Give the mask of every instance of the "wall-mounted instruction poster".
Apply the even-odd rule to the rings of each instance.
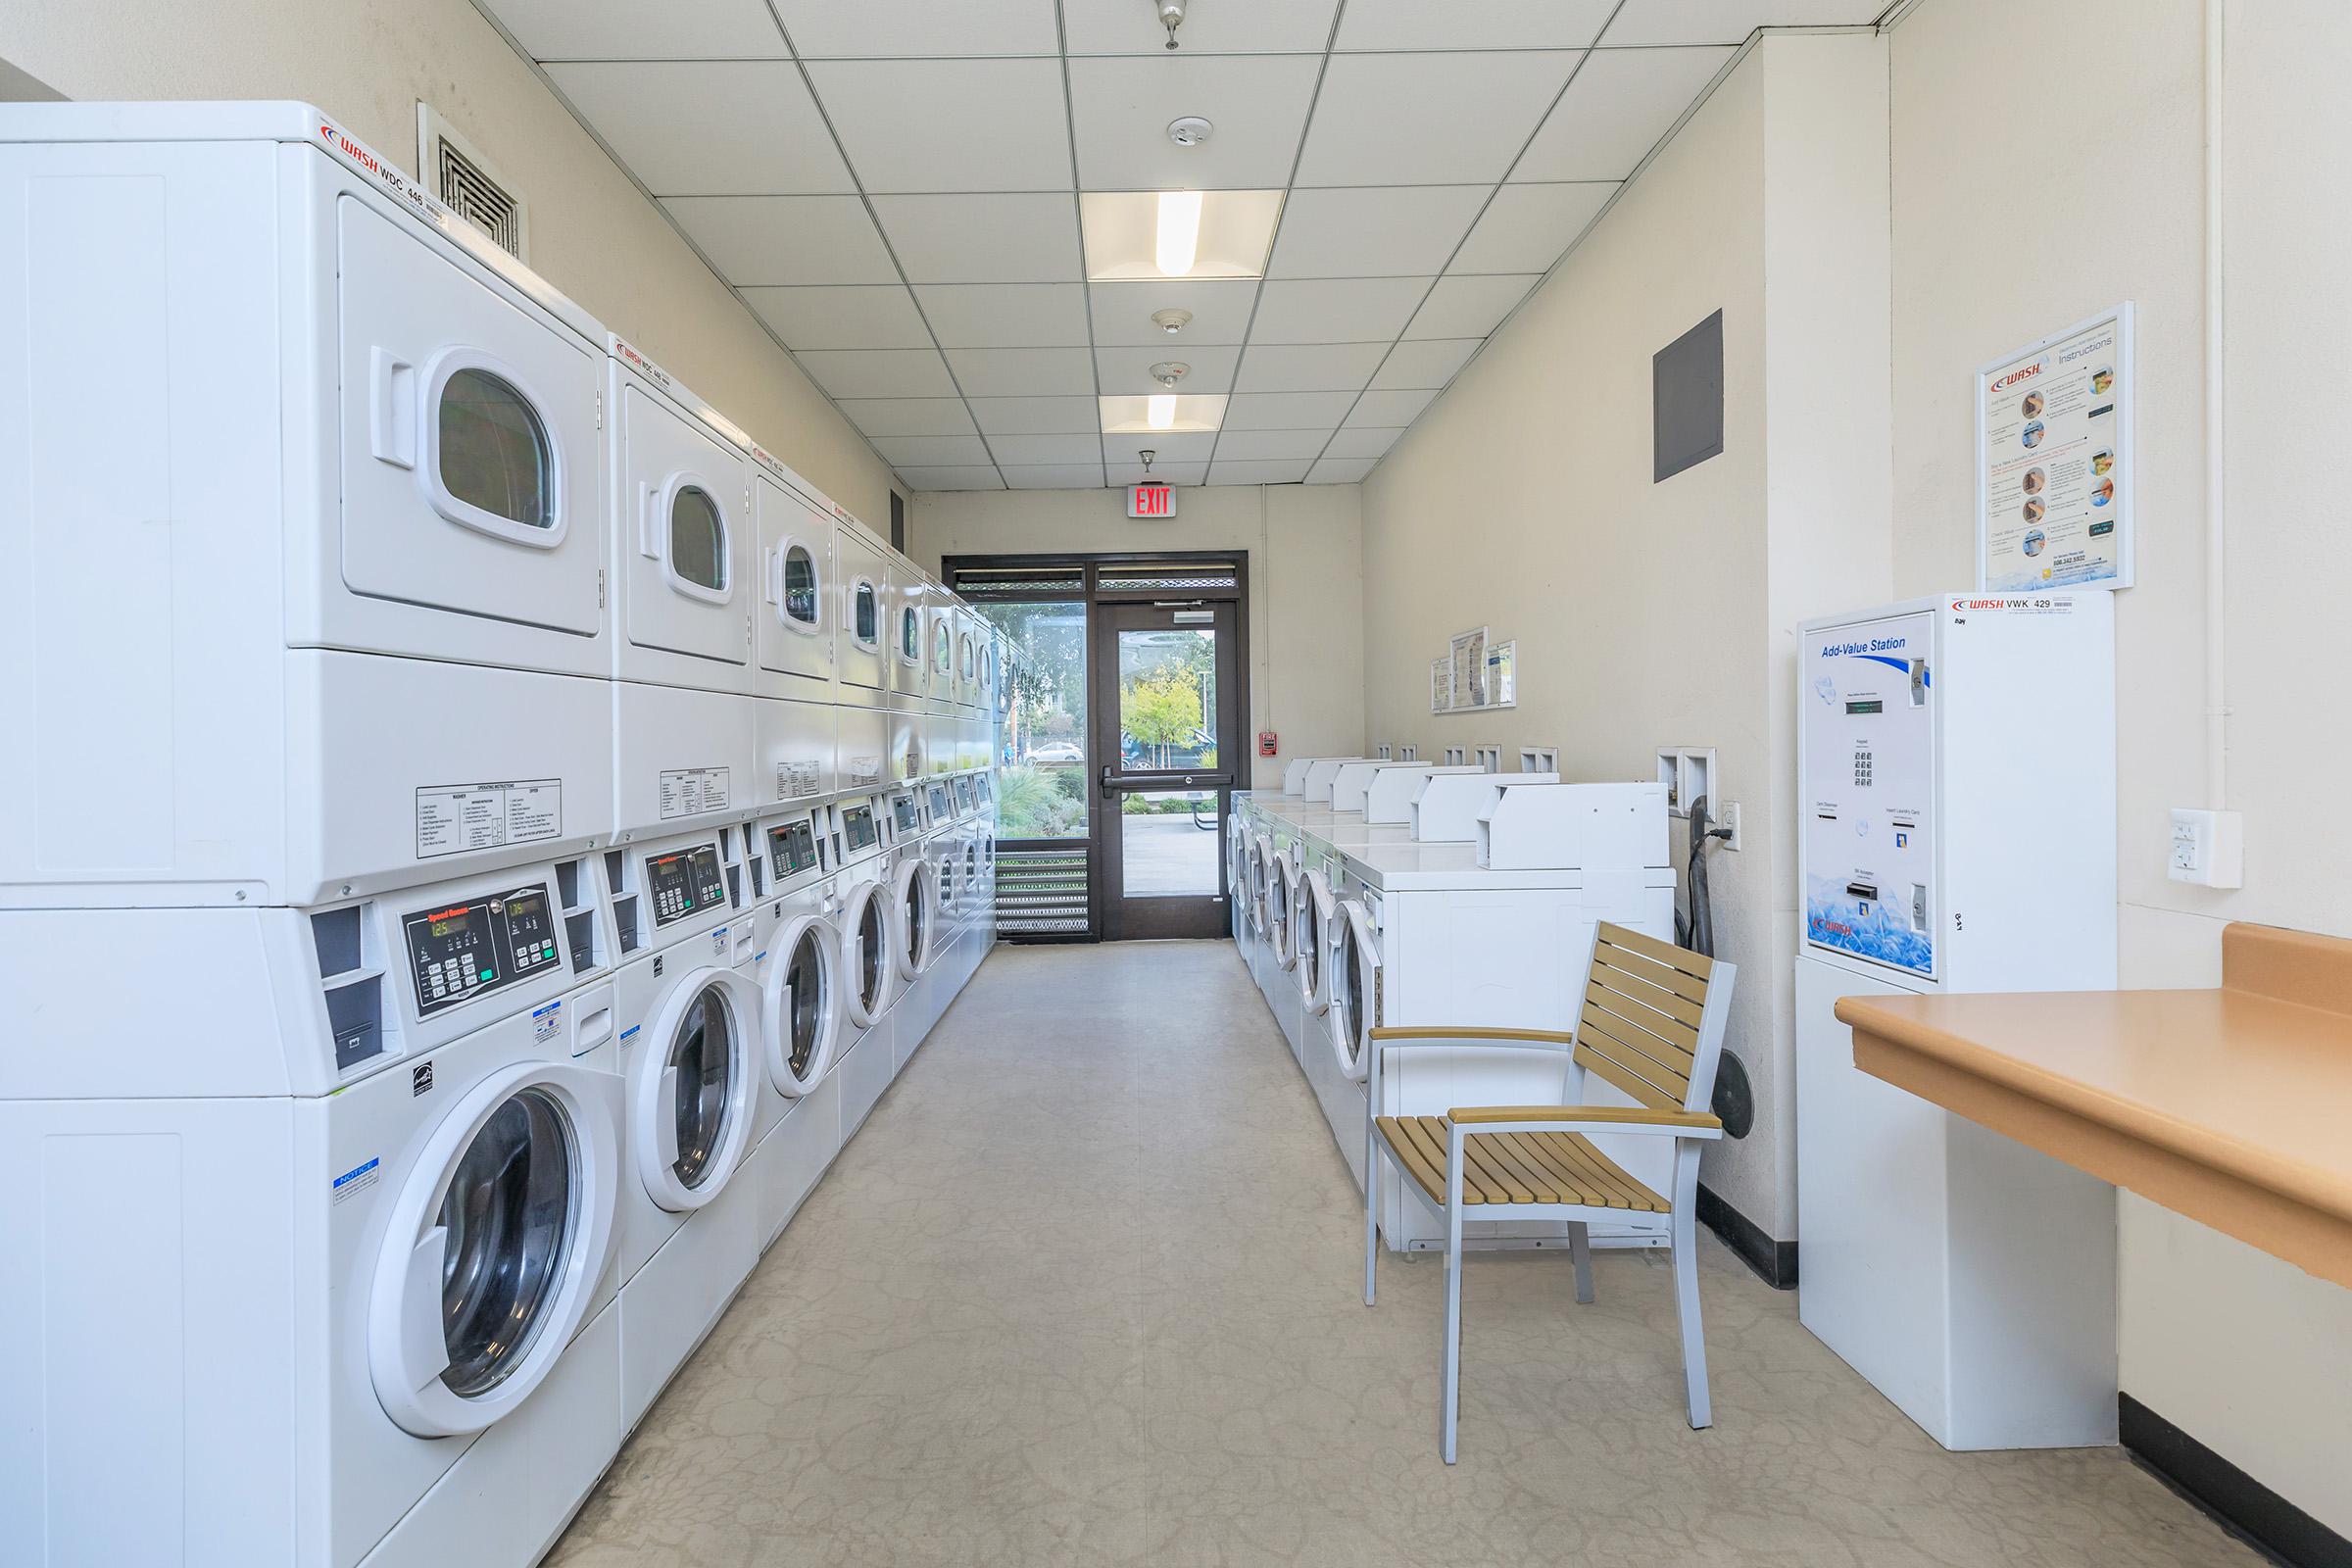
[[[1491,708],[1510,708],[1516,706],[1515,640],[1490,645],[1487,658],[1487,706]]]
[[[1452,704],[1452,659],[1448,656],[1433,660],[1431,665],[1431,712],[1442,713],[1450,710]]]
[[[1487,705],[1486,680],[1487,628],[1481,627],[1454,636],[1451,641],[1453,708],[1479,708]]]
[[[2132,586],[2133,536],[2132,306],[2129,302],[1980,368],[1977,387],[1979,588],[1989,593],[2014,593],[2055,588],[2116,589]]]

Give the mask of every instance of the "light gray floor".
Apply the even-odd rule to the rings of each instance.
[[[1791,1295],[1770,1291],[1709,1239],[1702,1269],[1718,1425],[1694,1434],[1683,1420],[1668,1271],[1637,1254],[1600,1254],[1595,1305],[1576,1306],[1564,1256],[1474,1257],[1467,1273],[1460,1465],[1444,1467],[1435,1445],[1440,1267],[1388,1260],[1377,1310],[1360,1303],[1360,1208],[1309,1092],[1229,943],[1000,949],[640,1429],[549,1561],[564,1568],[737,1568],[828,1564],[1440,1565],[1546,1564],[1898,1568],[1996,1564],[2142,1568],[2259,1560],[2116,1451],[1945,1454],[1799,1327]]]

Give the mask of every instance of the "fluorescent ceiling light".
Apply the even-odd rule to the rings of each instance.
[[[1197,258],[1202,204],[1201,192],[1167,191],[1159,194],[1156,213],[1155,262],[1162,275],[1174,277],[1186,276],[1192,271]]]
[[[1156,432],[1172,431],[1176,416],[1176,397],[1172,394],[1150,395],[1147,401],[1147,423],[1150,429]]]
[[[1081,192],[1081,217],[1088,277],[1093,280],[1252,279],[1262,276],[1284,199],[1280,190]]]
[[[1107,434],[1156,434],[1212,433],[1220,428],[1228,399],[1223,395],[1156,393],[1146,395],[1103,396],[1099,399],[1102,431]]]

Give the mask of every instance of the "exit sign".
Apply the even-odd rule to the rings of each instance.
[[[1172,487],[1164,483],[1140,483],[1129,487],[1128,502],[1128,515],[1132,518],[1173,518],[1176,514]]]

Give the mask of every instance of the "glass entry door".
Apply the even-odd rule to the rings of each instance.
[[[1092,757],[1099,795],[1093,826],[1103,938],[1217,938],[1228,927],[1223,841],[1231,794],[1244,764],[1237,628],[1237,600],[1098,604],[1093,627]]]

